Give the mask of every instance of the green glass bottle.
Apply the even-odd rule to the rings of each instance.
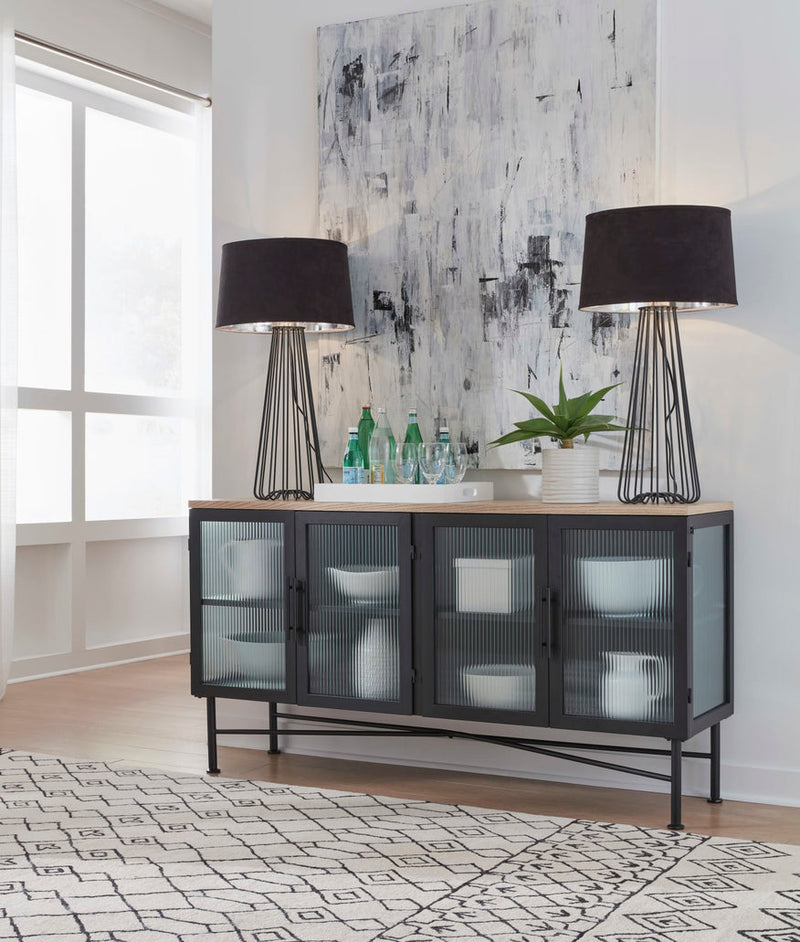
[[[389,440],[389,462],[386,471],[386,483],[396,483],[395,470],[396,444],[395,439],[390,429]]]
[[[408,422],[404,442],[407,443],[421,443],[423,439],[419,428],[416,408],[409,410]],[[415,485],[420,483],[420,472],[417,466],[414,481]]]
[[[364,463],[358,440],[358,431],[357,427],[350,427],[348,430],[348,444],[343,459],[343,483],[348,484],[364,483],[365,477]]]
[[[365,474],[365,482],[369,484],[369,445],[375,423],[371,414],[371,409],[369,405],[362,406],[362,414],[358,426],[358,437],[359,445],[364,462]]]

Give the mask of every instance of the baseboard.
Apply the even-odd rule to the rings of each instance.
[[[306,736],[294,737],[289,732],[281,735],[280,746],[284,752],[354,761],[361,761],[569,783],[585,785],[667,793],[667,783],[619,772],[595,768],[545,756],[525,753],[486,743],[456,739],[444,741],[440,738],[396,739],[383,738]],[[722,794],[724,799],[800,807],[800,770],[775,767],[754,767],[725,762],[723,745],[721,769]],[[683,795],[704,797],[708,794],[709,766],[707,760],[685,759],[683,765]],[[264,724],[264,716],[256,720],[241,708],[246,705],[238,701],[218,701],[220,725],[242,727]],[[669,772],[668,758],[608,754],[603,755],[603,760],[662,772]],[[261,750],[267,749],[266,736],[219,736],[219,744]],[[619,737],[619,744],[663,748],[664,740],[646,740],[639,737]],[[562,730],[536,730],[536,738],[567,738]],[[707,751],[707,733],[686,747],[700,751]],[[587,742],[608,742],[609,738],[583,734],[569,737]],[[312,725],[299,719],[281,721],[285,728]],[[581,753],[575,749],[575,754],[597,758],[597,753]],[[518,728],[507,734],[522,735]],[[384,716],[382,721],[394,721]]]
[[[186,646],[188,639],[180,637],[176,639],[170,639],[165,650],[156,652],[110,660],[98,660],[97,662],[35,672],[11,677],[8,681],[9,685],[18,683],[95,670],[143,661],[190,653],[190,648]],[[25,661],[15,661],[12,667],[20,670]],[[38,661],[45,660],[38,657]],[[93,649],[98,651],[103,649]]]

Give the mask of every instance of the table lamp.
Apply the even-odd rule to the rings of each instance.
[[[594,213],[587,215],[579,309],[594,312],[639,312],[639,318],[618,492],[619,500],[628,503],[693,503],[701,497],[685,382],[677,313],[729,307],[737,304],[729,209],[696,205],[661,205],[623,208]]]
[[[216,322],[217,329],[272,334],[270,348],[253,492],[257,499],[313,499],[313,484],[327,476],[321,460],[305,338],[306,332],[344,331],[354,328],[351,290],[346,244],[331,240],[307,238],[275,238],[238,241],[223,245]]]

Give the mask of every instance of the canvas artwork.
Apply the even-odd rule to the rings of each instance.
[[[636,325],[628,316],[583,313],[577,310],[585,214],[596,210],[655,202],[655,145],[656,0],[487,0],[479,3],[323,27],[318,32],[318,90],[320,234],[349,243],[356,331],[319,340],[318,409],[324,463],[339,464],[347,427],[357,422],[362,403],[385,405],[396,436],[403,436],[408,408],[417,407],[424,438],[431,438],[440,424],[448,424],[452,439],[467,442],[475,466],[517,468],[537,465],[538,442],[487,450],[486,444],[532,413],[515,389],[527,390],[555,402],[561,364],[569,396],[621,381],[624,385],[608,397],[602,410],[625,416]],[[602,450],[601,467],[618,468],[621,435],[596,436]]]

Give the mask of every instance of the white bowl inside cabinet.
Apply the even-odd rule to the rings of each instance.
[[[577,560],[577,568],[585,605],[590,611],[603,615],[627,616],[638,615],[655,615],[669,610],[672,593],[671,576],[671,561],[665,558],[619,557],[583,558]]]

